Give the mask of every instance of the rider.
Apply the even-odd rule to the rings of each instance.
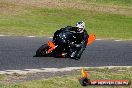
[[[82,20],[81,22],[77,22],[76,24],[77,30],[75,30],[77,34],[76,38],[77,36],[77,44],[74,44],[74,46],[78,49],[76,51],[71,54],[71,58],[78,59],[80,59],[81,56],[86,47],[87,43],[87,40],[89,36],[88,35],[87,31],[85,29],[85,24]]]
[[[76,59],[80,59],[81,56],[86,47],[87,43],[87,40],[89,36],[86,30],[85,29],[85,23],[82,21],[81,21],[76,23],[76,27],[68,26],[64,28],[62,28],[55,33],[53,39],[53,41],[56,35],[57,37],[57,34],[63,31],[75,31],[75,32],[77,36],[76,35],[77,39],[76,44],[71,44],[72,47],[77,49],[73,52],[72,53],[70,57]]]

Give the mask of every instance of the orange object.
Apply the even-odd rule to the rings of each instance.
[[[90,45],[96,38],[97,37],[93,34],[89,34],[89,36],[88,40],[87,45]]]
[[[51,47],[48,51],[49,54],[54,48],[55,50],[55,46],[53,42],[51,41],[50,42],[49,40],[48,45]]]
[[[88,78],[88,71],[84,70],[84,68],[82,68],[82,77],[84,77]]]

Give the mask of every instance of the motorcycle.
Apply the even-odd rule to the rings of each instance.
[[[52,41],[48,41],[48,43],[43,45],[36,51],[36,55],[34,56],[39,57],[50,57],[48,56],[53,57],[51,56],[56,57],[70,58],[70,57],[72,53],[73,52],[77,49],[75,48],[70,48],[72,47],[71,45],[75,44],[77,40],[76,33],[73,31],[65,31],[59,32],[61,31],[56,31],[54,37],[53,35],[53,39]],[[94,34],[90,34],[88,40],[87,45],[90,45],[96,38]]]

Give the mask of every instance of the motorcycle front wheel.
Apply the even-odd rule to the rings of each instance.
[[[48,52],[49,46],[46,44],[42,45],[36,52],[36,56],[39,57],[46,56],[47,54],[47,50]]]

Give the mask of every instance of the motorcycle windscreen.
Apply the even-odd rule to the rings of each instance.
[[[87,45],[90,45],[96,38],[97,37],[93,34],[89,34],[89,36],[88,40]]]

